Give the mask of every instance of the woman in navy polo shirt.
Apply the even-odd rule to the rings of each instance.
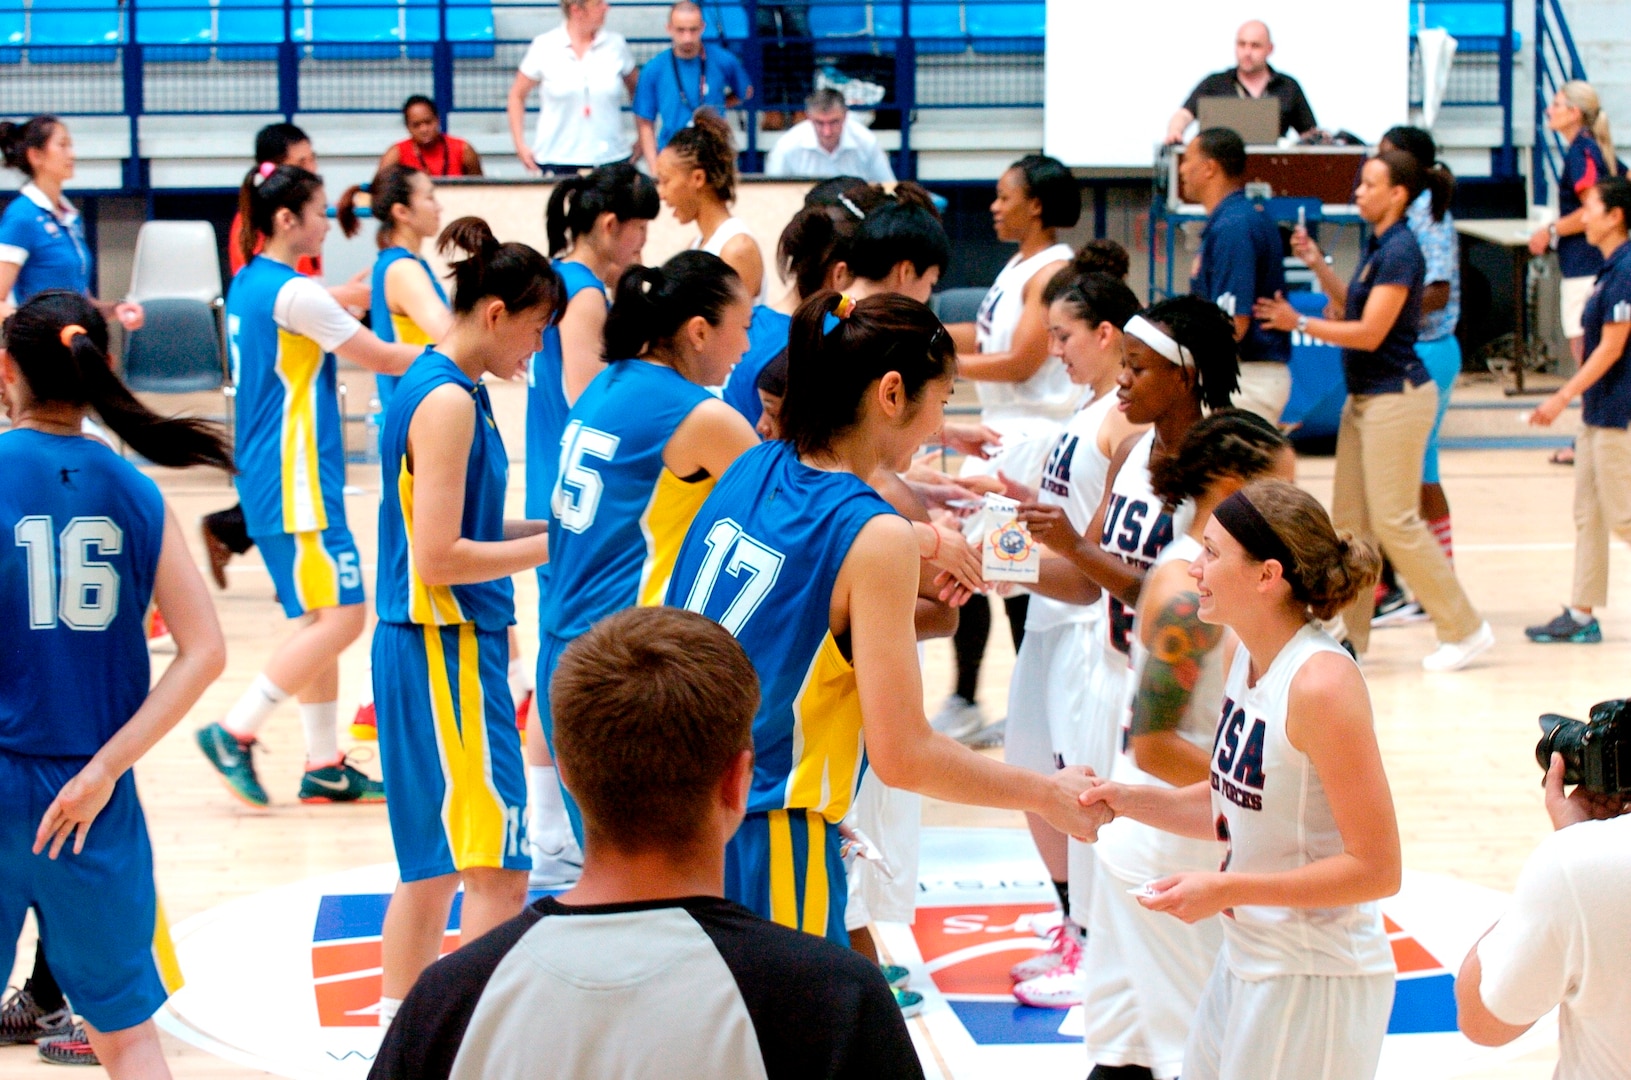
[[[1323,288],[1343,310],[1343,319],[1301,316],[1283,297],[1257,301],[1255,315],[1266,327],[1298,331],[1342,348],[1344,375],[1350,397],[1343,410],[1337,445],[1332,515],[1338,527],[1377,540],[1435,624],[1440,644],[1422,663],[1428,671],[1456,671],[1493,645],[1493,632],[1473,608],[1419,511],[1423,455],[1437,410],[1437,389],[1415,349],[1427,264],[1406,220],[1408,208],[1426,187],[1426,175],[1413,156],[1388,149],[1365,163],[1354,201],[1361,216],[1373,233],[1351,283],[1343,285],[1302,229],[1294,236],[1295,253],[1313,269]],[[1351,646],[1361,655],[1368,644],[1375,592],[1366,588],[1344,613]]]
[[[85,240],[80,214],[62,195],[63,186],[76,172],[72,139],[61,119],[43,114],[20,124],[0,121],[0,151],[6,165],[25,174],[30,179],[0,215],[0,318],[14,310],[5,297],[13,292],[18,306],[45,289],[65,289],[89,296],[92,257]],[[139,329],[144,319],[141,305],[130,301],[111,303],[92,300],[104,315],[116,317],[126,330]]]
[[[1530,423],[1548,427],[1577,395],[1583,398],[1583,425],[1576,442],[1574,511],[1576,538],[1572,598],[1566,610],[1547,624],[1527,628],[1526,635],[1535,642],[1601,642],[1601,629],[1592,609],[1607,603],[1609,532],[1631,543],[1631,363],[1626,360],[1626,346],[1631,334],[1631,244],[1627,243],[1627,225],[1631,218],[1631,181],[1611,176],[1584,193],[1581,220],[1585,237],[1602,255],[1605,263],[1585,304],[1582,321],[1586,361],[1575,374],[1533,412]]]

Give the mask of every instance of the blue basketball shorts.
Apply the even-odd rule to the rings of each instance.
[[[840,851],[839,828],[817,813],[796,809],[749,813],[726,849],[725,897],[774,922],[821,937],[845,947],[850,943],[844,920],[849,888]]]
[[[133,1027],[149,1019],[181,984],[180,972],[154,888],[151,846],[131,771],[117,781],[111,799],[87,831],[84,850],[75,855],[71,837],[55,860],[31,850],[42,816],[61,789],[85,765],[85,759],[31,757],[0,752],[0,850],[0,948],[7,950],[0,967],[9,972],[28,909],[36,911],[41,947],[55,977],[77,1012],[99,1031],[111,1032]]]
[[[571,643],[546,632],[541,635],[535,685],[534,707],[552,757],[555,751],[552,711],[549,692],[553,675],[562,654]],[[563,785],[561,789],[567,817],[577,843],[582,846],[584,842],[584,831],[581,811],[570,792]]]
[[[339,524],[322,531],[257,535],[252,537],[271,576],[286,616],[294,618],[315,610],[363,603],[365,599],[362,574],[356,546],[346,525]]]
[[[1426,366],[1438,390],[1438,407],[1424,452],[1423,483],[1440,483],[1439,454],[1439,432],[1451,400],[1451,393],[1455,380],[1461,369],[1462,358],[1458,340],[1453,334],[1431,341],[1417,341],[1415,350]]]
[[[471,622],[442,627],[379,622],[372,641],[372,668],[380,754],[389,820],[402,881],[416,881],[477,867],[528,870],[532,866],[526,840],[526,784],[514,707],[507,680],[509,653],[506,630],[481,631]]]

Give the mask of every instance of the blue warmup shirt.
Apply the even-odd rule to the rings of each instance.
[[[0,528],[11,542],[0,547],[0,625],[6,627],[0,673],[0,752],[29,756],[89,758],[127,722],[149,694],[150,674],[144,619],[152,593],[164,533],[165,507],[156,483],[102,443],[85,437],[50,435],[30,429],[13,429],[0,436]]]
[[[1604,324],[1631,322],[1631,243],[1623,243],[1606,260],[1584,309],[1583,320],[1585,356],[1589,357],[1600,345]],[[1631,360],[1623,351],[1621,356],[1597,382],[1582,394],[1583,421],[1592,426],[1624,429],[1631,425]]]
[[[564,385],[564,364],[559,327],[553,324],[544,331],[543,348],[529,363],[526,423],[525,514],[528,520],[549,520],[550,502],[559,465],[561,441],[570,407],[566,401]],[[605,286],[585,264],[567,260],[553,260],[552,265],[562,279],[565,292],[565,307],[584,289],[594,288],[605,298]]]
[[[757,391],[758,377],[772,360],[787,347],[792,317],[763,305],[755,305],[749,330],[749,348],[732,370],[722,390],[722,399],[743,415],[751,425],[756,426],[763,412],[762,403]]]
[[[633,103],[633,112],[638,117],[655,123],[658,150],[664,148],[676,133],[689,125],[696,110],[705,105],[723,114],[728,91],[739,99],[747,98],[749,80],[741,63],[731,52],[717,45],[705,46],[701,56],[687,60],[678,57],[671,48],[663,50],[642,66]]]
[[[477,416],[466,468],[461,538],[492,543],[504,539],[504,504],[508,478],[508,460],[485,385],[473,381],[447,356],[429,347],[404,373],[385,419],[381,440],[383,470],[386,478],[379,511],[379,563],[376,589],[378,618],[389,623],[449,626],[468,622],[485,631],[503,630],[514,622],[513,584],[510,578],[459,585],[426,585],[412,563],[411,541],[415,500],[415,478],[409,463],[408,437],[412,419],[425,396],[444,385],[454,385],[471,398]]]
[[[62,219],[51,209],[49,199],[31,182],[24,186],[0,214],[0,261],[20,265],[13,292],[20,305],[40,292],[53,289],[63,289],[88,295],[92,260],[85,238],[81,216],[70,207]]]
[[[449,306],[448,296],[426,260],[405,248],[392,246],[379,253],[371,272],[371,327],[376,336],[383,342],[419,345],[436,344],[408,315],[391,313],[386,296],[386,276],[390,267],[403,259],[411,259],[421,266],[444,306]],[[375,373],[375,382],[382,413],[388,410],[392,396],[397,390],[401,377]]]
[[[1603,152],[1589,130],[1582,129],[1567,148],[1558,185],[1558,217],[1564,217],[1581,209],[1583,194],[1610,174]],[[1586,238],[1582,232],[1558,238],[1557,253],[1563,278],[1594,277],[1603,267],[1602,255]]]
[[[871,519],[896,512],[862,480],[851,473],[820,470],[802,464],[790,442],[775,440],[747,451],[732,464],[698,513],[675,564],[667,602],[712,617],[736,637],[755,667],[762,694],[753,729],[755,769],[747,810],[751,813],[783,809],[806,809],[836,824],[849,809],[863,766],[862,716],[853,665],[830,632],[830,606],[836,578],[858,533]]]
[[[1407,384],[1413,386],[1427,382],[1431,378],[1414,347],[1421,318],[1421,300],[1425,275],[1425,260],[1407,222],[1401,219],[1379,236],[1372,236],[1349,287],[1344,318],[1358,322],[1374,287],[1384,285],[1402,285],[1408,289],[1407,301],[1380,346],[1374,352],[1343,348],[1342,359],[1345,380],[1349,394],[1373,394],[1403,391]]]
[[[1278,227],[1260,207],[1238,190],[1221,201],[1209,217],[1204,228],[1196,270],[1190,281],[1191,294],[1216,303],[1230,317],[1251,316],[1255,299],[1272,297],[1284,290],[1283,249]],[[1290,333],[1263,328],[1253,317],[1248,331],[1239,343],[1240,361],[1289,362],[1291,352]]]
[[[714,485],[715,478],[680,479],[667,469],[662,456],[673,433],[698,406],[714,399],[707,389],[690,382],[671,368],[635,359],[612,362],[585,390],[570,412],[550,525],[550,568],[541,599],[540,631],[566,643],[580,636],[602,617],[625,608],[662,604],[677,552],[696,513]]]

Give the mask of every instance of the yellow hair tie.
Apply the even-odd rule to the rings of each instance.
[[[88,335],[86,328],[77,324],[69,324],[62,328],[59,335],[59,339],[64,347],[71,350],[73,346],[73,338],[77,335]]]
[[[856,302],[854,298],[847,294],[842,294],[839,301],[834,310],[835,317],[841,320],[847,319],[854,311],[856,306]]]

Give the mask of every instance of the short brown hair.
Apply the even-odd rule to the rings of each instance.
[[[1336,530],[1326,510],[1312,495],[1292,484],[1278,480],[1257,480],[1247,484],[1240,490],[1290,552],[1295,566],[1282,568],[1295,593],[1307,598],[1307,606],[1316,618],[1329,619],[1347,607],[1364,589],[1373,588],[1380,574],[1381,556],[1373,543]]]
[[[752,746],[752,723],[759,704],[759,685],[753,666],[736,640],[712,619],[679,608],[629,608],[601,620],[563,652],[549,688],[556,754],[568,787],[582,808],[586,833],[626,851],[687,844],[696,838],[703,810],[733,759]]]

